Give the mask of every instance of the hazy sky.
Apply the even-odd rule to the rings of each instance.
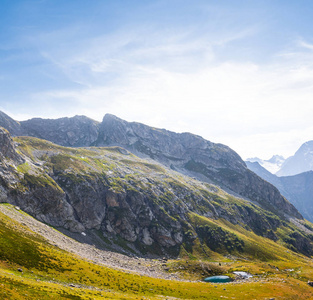
[[[105,0],[2,0],[0,10],[0,109],[19,121],[33,117],[53,118],[83,114],[100,121],[105,113],[111,113],[129,121],[135,121],[179,132],[187,131],[200,135],[213,142],[219,142],[230,146],[244,158],[255,156],[268,159],[272,154],[292,155],[303,142],[313,139],[313,1],[270,0],[266,1],[180,0],[149,1]]]

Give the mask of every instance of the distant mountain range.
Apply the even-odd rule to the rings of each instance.
[[[313,170],[313,141],[308,141],[301,146],[294,155],[286,159],[278,155],[274,155],[271,159],[267,160],[263,160],[257,157],[249,158],[245,161],[252,162],[257,162],[264,168],[268,171],[278,176],[290,176]]]
[[[313,222],[313,141],[308,141],[301,146],[294,155],[284,160],[283,157],[277,155],[272,157],[270,160],[264,160],[257,158],[253,158],[247,159],[246,163],[248,168],[265,180],[269,182],[279,189],[280,193],[288,199],[301,213],[305,218]]]
[[[285,161],[285,158],[282,156],[278,155],[274,155],[273,157],[268,160],[264,160],[256,157],[252,158],[249,158],[245,161],[252,162],[257,162],[264,168],[271,173],[274,174],[280,170]]]
[[[281,194],[287,198],[301,213],[307,220],[313,222],[313,171],[304,172],[296,175],[290,176],[283,176],[279,177],[273,174],[268,171],[257,162],[252,162],[246,161],[247,167],[255,173],[278,188]]]
[[[278,176],[289,176],[294,175],[313,170],[313,141],[309,141],[305,143],[304,143],[295,154],[287,159],[283,164],[280,169],[276,174]]]

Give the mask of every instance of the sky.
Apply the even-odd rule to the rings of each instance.
[[[178,132],[191,132],[211,141],[228,145],[244,159],[257,156],[266,160],[276,153],[287,157],[293,155],[302,143],[313,139],[313,0],[269,0],[265,1],[201,0],[140,0],[2,0],[0,12],[0,109],[18,121],[34,117],[55,118],[82,115],[100,121],[107,112],[129,121],[135,121]]]

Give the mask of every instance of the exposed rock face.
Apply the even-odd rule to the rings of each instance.
[[[18,136],[23,134],[23,131],[21,126],[20,123],[14,120],[10,117],[1,111],[0,112],[0,127],[2,127],[6,129],[10,132],[10,134],[14,136]]]
[[[5,159],[9,159],[17,162],[21,162],[22,160],[22,158],[16,153],[15,148],[15,147],[8,131],[3,128],[0,127],[0,156],[2,157],[2,161]]]
[[[4,129],[0,127],[0,202],[9,202],[12,204],[20,206],[24,210],[38,219],[55,226],[60,226],[75,231],[85,228],[74,219],[72,207],[69,205],[65,199],[65,193],[51,185],[48,184],[33,182],[37,175],[33,174],[22,174],[17,171],[16,167],[22,164],[26,165],[30,164],[30,161],[16,152],[14,144],[8,132]]]
[[[228,147],[220,144],[215,144],[195,135],[188,133],[179,134],[162,129],[158,129],[134,122],[127,122],[112,115],[106,114],[101,124],[82,116],[78,117],[53,120],[36,119],[20,122],[24,134],[45,139],[64,146],[110,146],[117,145],[127,149],[138,156],[155,160],[170,168],[203,181],[215,183],[253,201],[257,202],[263,207],[275,212],[301,218],[299,212],[287,201],[282,197],[277,189],[247,169],[246,165],[236,153]]]
[[[25,121],[20,122],[23,129],[23,132],[30,136],[32,136],[48,140],[54,143],[65,146],[73,146],[75,147],[92,145],[96,140],[98,136],[98,129],[99,123],[95,121],[84,116],[76,116],[71,118],[49,119],[45,119],[37,118]]]
[[[27,188],[24,191],[15,189],[10,191],[8,195],[8,199],[10,203],[19,206],[23,210],[33,216],[37,219],[53,226],[60,227],[76,232],[81,232],[85,230],[85,227],[75,219],[73,207],[66,201],[66,196],[64,192],[56,189],[48,185],[43,186],[33,185],[28,182],[26,184]]]
[[[97,146],[119,145],[138,155],[151,158],[175,170],[208,182],[214,182],[222,187],[226,187],[242,196],[246,197],[257,202],[266,208],[301,218],[301,216],[293,206],[281,196],[278,190],[270,184],[266,182],[247,169],[246,165],[238,155],[228,147],[221,144],[215,144],[195,135],[188,133],[179,134],[162,129],[157,129],[138,123],[130,123],[111,115],[106,114],[101,124],[99,137],[96,143]]]

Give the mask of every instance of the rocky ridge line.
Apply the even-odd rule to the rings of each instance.
[[[63,146],[120,146],[143,158],[148,158],[158,162],[181,173],[207,182],[216,184],[236,194],[256,202],[262,207],[282,216],[286,215],[298,218],[302,218],[301,214],[283,197],[276,188],[256,175],[248,169],[238,154],[226,146],[210,142],[196,135],[189,133],[176,133],[162,129],[153,128],[137,122],[128,122],[109,114],[105,115],[101,123],[83,116],[76,116],[72,118],[62,118],[53,120],[37,118],[21,122],[17,122],[3,113],[0,116],[0,126],[7,126],[13,136],[21,134],[45,139]]]

